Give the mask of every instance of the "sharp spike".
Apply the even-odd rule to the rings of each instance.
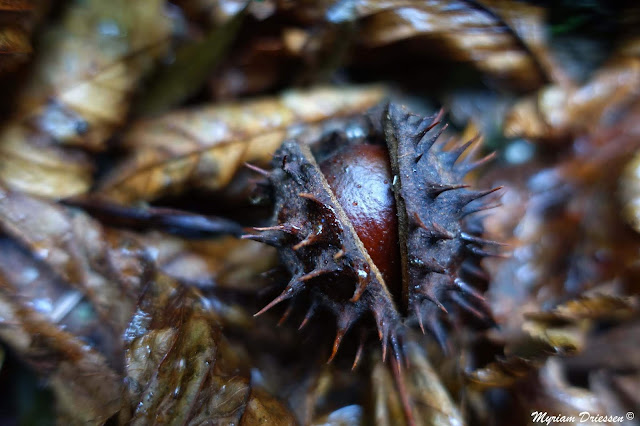
[[[475,307],[468,301],[458,293],[451,294],[451,299],[468,312],[475,316],[479,319],[483,320],[487,320],[491,318],[487,313],[482,312]]]
[[[292,294],[287,293],[286,290],[285,291],[254,315],[254,317],[260,316],[261,315],[269,310],[279,303],[292,297]]]
[[[292,279],[282,293],[262,309],[253,316],[256,317],[261,315],[269,310],[273,307],[281,302],[290,298],[296,294],[300,289],[302,287],[302,283],[296,279]]]
[[[441,123],[443,112],[443,110],[441,110],[436,116],[432,117],[425,117],[416,128],[415,133],[414,140],[415,138],[416,143],[420,143],[425,134],[436,126]]]
[[[357,281],[356,288],[350,302],[357,302],[360,298],[366,289],[369,282],[369,274],[365,271],[359,268],[356,273],[357,277]]]
[[[360,339],[360,341],[351,370],[354,371],[357,366],[361,358],[365,342],[364,335],[362,335]]]
[[[433,303],[444,313],[448,315],[449,312],[447,310],[441,302],[434,295],[424,292],[426,293],[420,293],[423,294],[426,298],[426,299]]]
[[[376,325],[377,327],[379,340],[383,340],[383,329],[384,327],[383,316],[375,307],[373,310],[373,314],[376,321]]]
[[[487,281],[489,280],[489,277],[487,273],[478,266],[473,264],[470,262],[465,262],[462,266],[462,270],[468,274],[478,278],[482,280]]]
[[[328,361],[329,364],[334,358],[338,350],[342,340],[344,336],[351,326],[353,322],[353,314],[345,310],[338,317],[337,331],[333,346],[332,353]]]
[[[282,224],[268,227],[255,227],[251,229],[261,232],[268,231],[280,231],[288,233],[293,235],[297,235],[300,232],[301,228],[295,225],[289,224]]]
[[[429,330],[433,336],[436,340],[441,349],[445,355],[451,352],[450,344],[447,338],[447,334],[442,324],[439,320],[435,319],[429,323]]]
[[[244,165],[246,167],[251,170],[260,174],[268,178],[270,176],[270,172],[254,165],[245,162]]]
[[[431,226],[429,227],[425,224],[419,216],[417,212],[414,212],[413,215],[414,221],[417,226],[423,229],[431,234],[431,237],[438,239],[452,239],[456,236],[451,233],[441,226],[435,222],[431,222]]]
[[[401,367],[402,363],[403,354],[397,334],[394,331],[390,336],[391,346],[393,351],[394,357],[394,358],[398,363]]]
[[[300,277],[299,280],[304,282],[312,279],[324,274],[334,272],[334,270],[324,269],[320,270],[314,270]]]
[[[314,304],[310,306],[310,307],[305,315],[305,316],[298,328],[298,330],[302,330],[307,324],[310,319],[311,319],[315,312],[315,304]]]
[[[480,301],[485,303],[485,297],[474,288],[466,283],[460,278],[457,278],[453,281],[455,286],[454,289],[463,293],[470,295]]]
[[[414,211],[413,216],[415,223],[415,224],[421,228],[422,228],[427,231],[429,231],[431,230],[427,227],[419,216],[418,212]]]
[[[281,327],[290,315],[293,309],[293,303],[290,303],[289,305],[278,322],[277,325]]]
[[[415,426],[416,422],[414,417],[412,404],[410,396],[406,386],[405,380],[405,376],[402,370],[402,366],[401,361],[396,358],[391,359],[392,369],[402,404],[404,413],[406,418],[406,424],[409,426]]]
[[[272,246],[276,247],[280,247],[281,244],[279,239],[277,236],[268,234],[245,234],[240,236],[241,239],[247,239],[263,243]]]
[[[410,260],[411,265],[419,267],[425,269],[429,272],[432,272],[442,274],[446,273],[446,268],[439,264],[433,256],[430,260],[421,259],[413,256]]]
[[[483,245],[506,246],[508,245],[506,244],[491,240],[484,239],[480,237],[464,232],[461,232],[460,235],[461,239],[468,242]]]
[[[293,246],[293,250],[298,251],[300,248],[305,247],[312,244],[318,240],[319,238],[318,234],[313,233],[315,234],[311,234],[308,236],[303,240],[297,244]]]
[[[422,318],[422,312],[420,308],[420,304],[416,301],[414,304],[414,310],[418,320],[419,325],[423,335],[425,334],[425,330]]]
[[[467,149],[481,138],[480,134],[478,134],[468,141],[444,153],[446,156],[446,161],[451,168],[460,157]]]
[[[456,236],[450,232],[436,222],[431,221],[431,225],[432,231],[431,231],[435,238],[440,239],[452,239]]]
[[[433,183],[427,186],[427,190],[428,194],[433,198],[435,198],[442,193],[447,191],[461,189],[470,187],[469,185],[461,184],[450,185],[446,184],[441,184]]]
[[[505,259],[508,259],[510,256],[506,254],[502,253],[495,253],[484,250],[475,246],[465,246],[465,248],[474,254],[483,257],[493,257]]]
[[[489,190],[479,191],[469,191],[462,195],[461,199],[464,205],[471,203],[471,202],[486,196],[502,189],[504,186],[499,186]]]
[[[416,147],[416,150],[420,152],[426,152],[430,150],[433,145],[448,127],[448,123],[446,123],[437,131],[435,135],[429,136],[428,132],[422,137]],[[433,125],[432,128],[439,123],[439,122]]]
[[[341,258],[345,255],[346,251],[346,249],[343,245],[342,247],[335,255],[334,253],[333,259],[336,260],[340,259]]]
[[[469,163],[462,166],[461,171],[463,176],[480,167],[490,162],[497,156],[497,152],[493,152],[479,160],[472,163]]]
[[[382,343],[382,361],[385,362],[386,362],[387,346],[387,341],[386,337],[382,340],[381,345]]]
[[[326,206],[324,202],[323,202],[314,195],[310,193],[306,193],[300,192],[302,193],[298,193],[298,196],[314,202],[323,206]]]
[[[460,217],[463,218],[469,215],[483,211],[485,211],[503,206],[501,202],[497,202],[499,203],[481,205],[477,207],[467,209],[467,208],[464,209]]]
[[[343,330],[339,329],[336,334],[336,337],[333,344],[332,354],[331,355],[327,362],[327,363],[331,363],[334,358],[336,355],[343,337],[347,330]]]

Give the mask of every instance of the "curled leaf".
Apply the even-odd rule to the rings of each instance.
[[[127,112],[129,97],[153,59],[161,53],[168,38],[168,20],[163,13],[163,2],[158,0],[142,4],[119,1],[107,3],[91,0],[71,4],[59,25],[51,27],[44,37],[40,55],[34,65],[33,74],[19,95],[13,118],[0,134],[0,179],[9,187],[48,197],[60,197],[85,192],[91,183],[92,163],[84,154],[66,146],[100,149],[116,127],[122,124]]]
[[[30,40],[30,34],[34,26],[34,22],[39,14],[38,8],[42,9],[42,4],[38,5],[33,0],[13,0],[0,3],[0,74],[13,70],[19,65],[27,60],[33,51]]]
[[[37,264],[14,243],[2,237],[0,245],[3,254],[0,266],[0,339],[39,374],[46,377],[55,396],[59,422],[66,424],[102,424],[120,409],[121,379],[114,366],[111,349],[118,346],[115,336],[101,326],[90,306],[81,302],[82,298],[73,289],[48,275],[48,270]],[[79,339],[75,332],[85,336]],[[98,347],[108,353],[99,353]]]
[[[28,250],[33,258],[47,266],[54,275],[91,302],[99,317],[112,327],[116,336],[123,331],[133,310],[136,297],[144,279],[146,263],[144,250],[130,237],[112,230],[107,230],[84,214],[76,212],[53,203],[4,189],[0,187],[0,229]],[[14,282],[19,282],[19,275]]]
[[[510,386],[526,378],[543,366],[547,358],[558,355],[565,355],[579,353],[587,346],[593,332],[601,323],[625,321],[638,315],[637,300],[605,295],[584,296],[561,305],[550,311],[525,314],[526,319],[522,329],[528,333],[529,337],[523,337],[518,340],[512,338],[505,348],[505,356],[485,366],[470,373],[467,377],[474,387],[479,388]]]
[[[547,86],[534,95],[518,101],[507,114],[504,124],[504,132],[507,137],[523,137],[551,142],[566,140],[578,134],[590,132],[607,125],[620,114],[624,114],[631,103],[639,97],[638,88],[640,84],[640,58],[637,54],[638,39],[633,39],[618,48],[606,65],[599,69],[590,79],[580,86],[561,84]]]
[[[295,424],[293,418],[286,408],[274,398],[252,387],[249,381],[247,369],[235,359],[223,358],[233,356],[221,334],[216,315],[206,304],[198,293],[179,285],[168,277],[158,274],[146,291],[125,335],[126,351],[126,399],[128,408],[121,413],[120,421],[130,424],[145,424],[162,419],[171,424],[200,424],[204,422],[246,424],[264,423],[282,425]]]
[[[288,91],[277,97],[232,104],[202,107],[195,109],[170,113],[160,118],[143,121],[134,126],[124,139],[125,147],[131,150],[129,157],[102,182],[100,193],[118,202],[129,203],[139,200],[150,200],[169,193],[177,193],[188,187],[202,187],[213,190],[225,187],[245,162],[265,163],[285,139],[300,132],[302,127],[336,116],[351,115],[363,111],[379,102],[385,94],[381,87],[364,87],[360,88],[319,88],[308,91]]]
[[[544,33],[542,23],[543,14],[542,9],[521,3],[493,1],[483,2],[451,1],[437,1],[433,2],[368,0],[355,4],[356,15],[362,19],[362,27],[358,35],[359,43],[370,48],[379,47],[409,39],[428,40],[433,43],[420,43],[419,51],[412,54],[425,54],[426,46],[438,46],[437,54],[457,61],[469,62],[488,75],[503,81],[514,83],[522,89],[531,89],[539,86],[547,77],[535,53],[543,53]]]

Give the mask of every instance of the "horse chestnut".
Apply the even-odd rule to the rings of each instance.
[[[355,141],[346,134],[331,134],[332,139],[314,151],[307,144],[294,140],[286,141],[274,155],[271,171],[266,172],[274,206],[273,225],[265,228],[255,228],[261,233],[244,236],[277,247],[281,261],[292,277],[282,292],[258,314],[290,298],[292,303],[303,300],[310,304],[303,325],[319,308],[331,311],[337,319],[337,332],[331,360],[335,355],[345,334],[355,324],[373,315],[385,358],[387,345],[391,343],[396,358],[400,357],[404,332],[407,326],[418,323],[424,333],[426,327],[444,347],[446,317],[453,310],[465,311],[488,323],[492,316],[480,292],[471,285],[473,275],[479,275],[479,260],[484,256],[497,254],[495,249],[486,249],[499,244],[482,238],[482,226],[473,214],[489,207],[484,198],[499,188],[476,192],[461,182],[467,173],[485,162],[489,157],[476,162],[460,158],[473,141],[448,150],[437,140],[444,128],[437,117],[420,117],[397,105],[391,104],[368,112],[369,134]],[[323,152],[330,145],[337,146],[331,153]]]

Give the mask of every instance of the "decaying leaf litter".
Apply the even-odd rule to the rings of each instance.
[[[351,372],[353,346],[326,365],[335,329],[331,318],[314,320],[300,333],[295,316],[280,322],[283,311],[252,317],[274,295],[273,284],[284,280],[274,250],[236,237],[239,227],[260,226],[269,214],[251,205],[257,175],[243,164],[267,168],[274,150],[291,137],[313,146],[333,134],[363,130],[355,125],[367,110],[390,98],[429,115],[443,107],[451,124],[448,136],[482,130],[486,146],[497,150],[499,159],[476,176],[485,186],[505,185],[500,207],[487,214],[483,224],[494,237],[509,244],[510,258],[484,261],[489,286],[486,294],[498,326],[485,331],[462,326],[451,337],[449,353],[444,354],[430,335],[411,332],[403,381],[416,424],[528,424],[532,410],[575,415],[582,411],[619,416],[638,407],[638,260],[637,210],[638,94],[637,7],[565,5],[550,8],[510,1],[454,2],[381,1],[317,2],[154,1],[150,3],[71,1],[58,7],[19,0],[0,5],[0,66],[6,114],[0,132],[0,305],[2,349],[3,420],[71,424],[170,423],[193,424],[406,424],[407,410],[390,364],[382,362],[379,345],[366,346],[362,363]],[[598,58],[584,58],[574,52],[583,43],[597,47]],[[27,394],[14,395],[19,383],[32,383]],[[578,77],[573,70],[582,63],[592,68]]]

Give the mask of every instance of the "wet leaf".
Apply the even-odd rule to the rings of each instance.
[[[144,277],[146,264],[146,254],[133,238],[121,233],[103,228],[85,214],[36,198],[0,188],[0,229],[29,251],[30,256],[50,269],[51,279],[59,278],[69,290],[75,289],[80,296],[88,299],[99,317],[114,330],[115,335],[119,335],[127,324]],[[28,268],[22,266],[15,269],[7,268],[15,277],[14,283],[24,283],[20,277],[20,270]]]
[[[575,354],[584,351],[598,326],[612,321],[620,323],[638,315],[637,301],[604,295],[584,296],[561,305],[550,311],[525,314],[526,320],[522,327],[530,337],[522,337],[517,340],[512,337],[504,350],[506,355],[486,366],[470,373],[467,377],[476,388],[497,387],[510,386],[517,382],[525,379],[542,366],[549,357]]]
[[[309,91],[289,91],[276,98],[268,98],[233,104],[209,106],[171,113],[159,118],[140,122],[129,131],[124,139],[125,146],[131,150],[129,157],[102,182],[100,193],[118,202],[125,203],[141,200],[150,200],[169,193],[175,194],[188,188],[201,187],[213,190],[223,188],[246,162],[264,164],[285,139],[301,131],[301,127],[335,116],[351,115],[362,111],[378,103],[385,94],[379,86],[359,88],[320,88]]]
[[[521,3],[495,1],[479,2],[486,6],[464,1],[447,2],[441,1],[427,3],[416,1],[386,1],[370,0],[356,3],[355,9],[358,17],[366,17],[358,34],[359,43],[369,48],[379,47],[411,39],[430,41],[429,46],[438,46],[437,53],[452,60],[471,63],[490,77],[514,84],[521,89],[536,88],[546,80],[545,69],[548,56],[544,50],[543,11],[539,8]],[[426,54],[427,43],[421,43],[418,51],[413,50],[413,54]],[[545,58],[545,68],[541,66],[540,55]]]
[[[435,371],[426,355],[426,351],[415,343],[411,341],[407,346],[407,367],[403,366],[400,373],[404,377],[400,380],[393,380],[388,367],[380,363],[376,364],[372,371],[373,397],[375,405],[376,424],[385,425],[399,425],[407,422],[403,407],[403,398],[402,393],[406,391],[406,397],[413,413],[413,424],[420,425],[461,425],[465,423],[459,410],[448,391],[443,384],[441,378]],[[405,387],[404,391],[397,386],[402,381]]]
[[[249,240],[241,240],[229,237],[194,241],[188,241],[158,233],[149,233],[144,238],[145,247],[156,252],[156,262],[165,273],[183,282],[203,288],[212,288],[225,289],[240,292],[252,292],[257,291],[265,285],[255,278],[260,274],[266,272],[277,265],[277,258],[275,250],[262,244]]]
[[[124,410],[119,420],[133,424],[147,424],[152,421],[162,420],[172,424],[200,424],[205,421],[224,424],[295,424],[293,418],[282,404],[272,397],[250,385],[247,368],[227,356],[233,356],[221,334],[215,313],[207,308],[205,300],[196,292],[178,285],[167,276],[159,275],[147,289],[125,335],[126,349],[126,398],[131,411]]]
[[[30,39],[30,35],[40,11],[36,9],[42,9],[43,4],[39,4],[31,0],[15,0],[11,1],[6,1],[0,4],[0,75],[13,70],[19,65],[27,61],[33,50]]]
[[[550,142],[565,141],[576,135],[591,132],[610,124],[638,98],[638,86],[640,82],[640,58],[637,53],[640,40],[632,39],[620,46],[605,66],[601,67],[588,81],[581,85],[551,85],[542,89],[536,94],[518,101],[507,114],[504,125],[504,132],[507,137],[523,137]]]
[[[61,422],[67,424],[102,424],[119,410],[121,382],[119,377],[102,354],[91,348],[87,343],[64,329],[44,313],[41,306],[29,301],[22,296],[22,289],[7,281],[6,272],[4,268],[0,274],[0,313],[1,319],[0,336],[22,360],[32,366],[37,372],[46,377],[56,397],[58,416]],[[12,267],[18,267],[27,272],[26,265],[12,263]],[[3,243],[3,255],[8,256],[7,245]],[[60,304],[52,305],[59,308]],[[7,262],[6,256],[2,261]]]
[[[32,75],[19,95],[12,121],[0,132],[0,179],[9,187],[48,197],[60,197],[85,192],[91,183],[92,163],[83,153],[65,146],[100,149],[116,127],[122,124],[127,112],[128,100],[143,74],[156,57],[162,52],[168,38],[168,21],[163,12],[163,1],[142,4],[125,2],[106,3],[92,0],[72,3],[59,25],[52,25],[42,38],[43,42]]]

